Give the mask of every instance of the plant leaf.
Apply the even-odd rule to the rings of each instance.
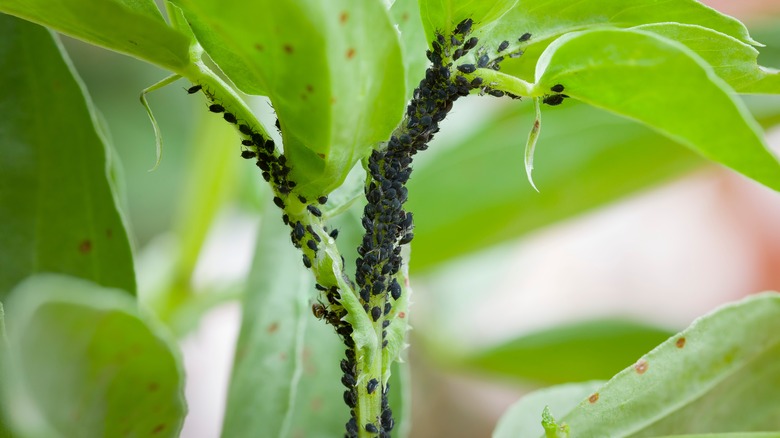
[[[540,59],[537,68],[537,90],[541,95],[557,84],[565,85],[565,93],[574,98],[642,122],[704,155],[776,190],[780,190],[780,162],[766,147],[759,126],[723,80],[717,77],[701,59],[683,45],[647,32],[619,29],[602,29],[567,34],[550,45]],[[702,123],[691,122],[690,114],[697,114]]]
[[[501,0],[488,2],[476,0],[419,0],[420,12],[428,43],[436,38],[436,31],[442,32],[446,38],[462,20],[469,18],[475,23],[475,28],[486,26],[492,23],[513,8],[518,7],[519,0]]]
[[[418,0],[396,0],[390,10],[392,21],[397,25],[400,32],[400,40],[405,70],[406,89],[405,102],[412,98],[413,90],[417,87],[430,63],[425,54],[428,46],[428,41],[421,20]]]
[[[682,434],[722,433],[735,431],[754,432],[780,429],[780,407],[776,402],[776,389],[780,383],[780,297],[779,293],[767,292],[724,306],[697,320],[687,329],[674,336],[637,360],[635,364],[623,370],[567,413],[562,410],[554,412],[560,423],[569,425],[573,437],[654,437],[673,433]]]
[[[552,40],[569,32],[602,26],[629,27],[652,23],[673,22],[696,25],[715,30],[750,45],[759,45],[750,36],[746,27],[739,21],[694,0],[678,0],[671,2],[660,2],[656,0],[639,0],[628,2],[621,0],[605,0],[597,2],[573,2],[565,0],[520,0],[517,5],[499,19],[477,30],[476,34],[482,43],[490,47],[497,47],[500,42],[506,40],[510,42],[507,53],[513,52],[520,48],[525,52],[522,57],[502,61],[502,70],[529,81],[533,76],[534,68],[541,54]],[[523,33],[531,33],[531,39],[523,43],[518,40]]]
[[[7,314],[8,349],[2,363],[7,376],[3,397],[5,408],[18,436],[60,436],[79,437],[104,436],[177,437],[186,411],[183,390],[183,372],[179,355],[175,352],[173,344],[156,326],[141,315],[133,298],[124,291],[105,288],[88,281],[56,274],[38,274],[27,279],[15,288],[5,307]]]
[[[275,216],[264,219],[258,236],[256,253],[245,296],[243,317],[229,389],[223,436],[236,437],[286,437],[290,436],[327,437],[343,434],[349,415],[348,409],[342,401],[341,373],[339,365],[345,348],[332,328],[314,319],[310,309],[310,301],[313,297],[314,285],[311,276],[301,264],[299,251],[290,244],[286,227]],[[273,212],[275,208],[270,204],[265,210]]]
[[[379,0],[369,0],[356,3],[346,0],[327,2],[304,0],[278,2],[269,0],[226,4],[217,0],[175,0],[184,11],[199,41],[231,80],[245,93],[269,95],[281,124],[285,153],[292,168],[291,179],[297,183],[296,191],[310,198],[329,192],[340,185],[355,163],[369,153],[375,144],[386,140],[401,118],[404,104],[404,67],[397,32],[392,25],[385,7]]]
[[[759,53],[755,48],[734,38],[716,31],[699,26],[676,23],[657,23],[633,28],[649,32],[680,42],[700,56],[712,67],[715,73],[738,92],[743,93],[761,93],[780,94],[780,71],[766,68],[758,65],[757,60]]]
[[[105,140],[96,129],[94,108],[81,83],[59,45],[45,29],[8,15],[0,15],[0,76],[8,86],[0,96],[3,115],[0,119],[0,207],[0,300],[4,299],[16,283],[34,272],[59,272],[91,280],[104,286],[120,288],[130,293],[136,292],[131,250],[123,223],[117,208],[109,179]]]
[[[642,354],[668,338],[674,333],[657,327],[626,320],[602,319],[568,324],[534,332],[486,349],[468,354],[450,362],[457,367],[464,367],[470,370],[490,373],[543,383],[551,384],[609,378],[629,364]]]
[[[174,72],[181,72],[190,62],[189,50],[191,40],[183,34],[169,27],[164,20],[153,0],[86,0],[53,2],[46,0],[4,0],[0,5],[0,11],[43,25],[83,41],[125,54],[147,61]]]
[[[570,412],[583,399],[587,397],[599,388],[605,382],[599,381],[558,385],[536,391],[524,396],[517,402],[510,406],[500,419],[491,437],[496,438],[534,437],[544,432],[541,420],[541,414],[547,406],[553,415]]]

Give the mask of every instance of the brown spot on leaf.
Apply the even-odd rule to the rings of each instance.
[[[291,54],[292,54],[294,50],[293,46],[289,44],[285,44],[284,46],[283,44],[283,49],[286,53]]]
[[[321,410],[323,406],[323,400],[320,398],[313,398],[311,402],[311,410],[315,412],[317,412]]]
[[[281,354],[280,352],[279,358],[283,361],[285,361],[287,358],[287,354],[283,352]]]
[[[279,323],[277,322],[273,322],[272,325],[271,323],[267,329],[267,331],[270,335],[271,334],[277,331],[279,327]]]
[[[682,348],[685,346],[686,342],[686,338],[685,337],[682,337],[678,338],[675,344],[677,347],[678,348]]]
[[[588,399],[588,401],[592,404],[597,402],[599,398],[599,393],[593,393]]]
[[[84,239],[79,245],[78,249],[82,254],[86,254],[91,252],[92,248],[92,244],[91,240],[87,239]]]
[[[317,153],[318,156],[323,159],[326,159],[326,155],[323,153]]]
[[[647,361],[643,359],[640,359],[634,366],[635,371],[640,375],[646,372],[648,368],[649,365]]]
[[[349,16],[348,12],[345,11],[341,13],[339,17],[339,20],[342,25],[345,24],[348,20]]]
[[[263,45],[259,43],[255,43],[254,47],[255,49],[256,50],[261,52],[264,51],[264,47]]]
[[[399,312],[398,315],[398,317],[402,319],[405,318],[406,315],[405,312]]]
[[[409,18],[409,14],[406,12],[405,11],[402,15],[401,20],[404,21],[408,21]]]
[[[306,87],[307,92],[312,93],[314,92],[314,89],[312,85],[311,84],[307,84]]]
[[[113,234],[113,231],[109,228],[110,229],[106,229],[106,236],[108,239],[112,238]]]
[[[349,48],[346,53],[346,57],[347,59],[351,59],[354,57],[355,53],[355,49],[353,48]]]
[[[148,390],[151,392],[156,392],[159,388],[159,384],[155,382],[152,382],[148,384]]]
[[[156,434],[161,432],[165,429],[166,425],[164,424],[158,424],[151,432],[152,434]]]

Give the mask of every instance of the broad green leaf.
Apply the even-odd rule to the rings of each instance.
[[[780,293],[767,292],[727,305],[695,321],[690,327],[671,338],[640,358],[582,401],[569,412],[553,412],[559,424],[568,424],[572,437],[584,438],[609,437],[654,437],[672,434],[689,434],[772,431],[780,430],[780,406],[777,402],[777,391],[780,381]]]
[[[238,2],[230,3],[214,0],[175,0],[176,4],[182,7],[199,41],[231,80],[245,93],[269,95],[281,123],[285,153],[292,168],[291,179],[299,184],[295,190],[308,197],[329,192],[340,184],[357,161],[362,158],[378,143],[386,140],[401,118],[404,102],[404,67],[397,32],[393,27],[385,7],[379,0],[322,2],[314,0]]]
[[[418,0],[396,0],[390,10],[393,22],[398,26],[405,70],[406,88],[405,101],[411,100],[414,90],[423,78],[429,63],[425,53],[428,46],[428,41],[421,20]]]
[[[549,384],[609,378],[633,362],[642,354],[668,338],[674,333],[657,327],[624,320],[604,319],[579,322],[530,333],[485,350],[466,354],[449,362],[454,366],[471,370]]]
[[[264,218],[258,237],[256,253],[245,296],[243,320],[236,351],[223,428],[223,437],[328,437],[343,434],[350,413],[343,401],[339,362],[343,357],[345,348],[332,328],[312,315],[311,300],[316,296],[312,277],[301,264],[300,252],[290,244],[287,229],[274,213]],[[273,212],[275,207],[269,206],[266,211]]]
[[[712,67],[715,73],[738,92],[743,93],[769,93],[780,94],[780,71],[766,68],[758,65],[757,60],[759,52],[753,47],[727,35],[700,26],[674,23],[659,23],[635,27],[635,29],[651,32],[670,39],[680,42],[700,56]]]
[[[655,0],[637,0],[629,2],[622,0],[605,0],[597,2],[572,2],[568,0],[520,0],[516,6],[498,20],[478,29],[476,33],[482,43],[494,48],[502,41],[506,40],[511,43],[505,53],[515,52],[519,47],[524,51],[524,55],[518,58],[503,60],[502,69],[526,80],[533,79],[534,68],[540,55],[553,39],[566,33],[599,26],[629,27],[652,23],[674,22],[702,26],[733,37],[746,44],[758,45],[750,36],[745,26],[738,21],[694,0],[659,1]],[[518,38],[525,33],[531,33],[531,39],[523,44]]]
[[[599,381],[571,384],[564,384],[538,390],[524,396],[517,402],[508,408],[499,421],[493,433],[492,438],[504,438],[533,437],[543,433],[541,421],[543,409],[548,406],[554,416],[569,412],[581,401],[597,390],[605,382]]]
[[[7,15],[0,15],[0,76],[7,85],[0,96],[0,199],[0,300],[4,299],[15,283],[36,272],[59,272],[87,279],[107,287],[115,287],[135,294],[135,278],[130,247],[107,174],[109,168],[104,137],[96,130],[94,109],[81,83],[59,45],[45,29]]]
[[[146,319],[139,311],[135,302],[125,291],[105,288],[84,280],[56,274],[39,274],[29,278],[16,287],[5,307],[8,338],[8,348],[3,365],[9,381],[4,388],[3,402],[18,436],[75,437],[120,436],[151,437],[177,437],[186,411],[183,390],[183,372],[180,358],[173,344],[155,323]]]
[[[765,145],[760,128],[741,102],[735,99],[734,92],[694,53],[683,45],[647,32],[618,29],[602,29],[567,34],[550,45],[541,57],[537,66],[537,91],[541,94],[549,91],[552,86],[562,83],[568,96],[639,121],[688,146],[710,159],[725,165],[776,190],[780,190],[780,163]],[[695,114],[701,122],[692,122],[691,114]]]
[[[693,153],[641,125],[571,100],[560,106],[544,111],[544,124],[535,155],[534,180],[541,193],[536,193],[527,181],[523,169],[523,147],[528,128],[533,122],[533,107],[530,103],[508,106],[494,115],[472,134],[458,137],[451,144],[434,144],[429,152],[444,149],[435,159],[417,166],[409,183],[410,189],[409,209],[414,212],[415,228],[413,271],[425,271],[444,261],[511,240],[531,231],[623,197],[636,191],[676,176],[702,163]],[[775,104],[775,115],[780,111]]]
[[[169,27],[162,17],[153,0],[77,0],[64,1],[32,0],[3,0],[0,4],[0,11],[46,26],[75,38],[147,61],[172,71],[179,72],[190,63],[189,49],[190,41],[188,37]]]
[[[518,6],[519,0],[482,1],[478,0],[419,0],[420,11],[427,41],[433,41],[437,31],[448,36],[462,20],[470,18],[474,23],[475,28],[488,25],[493,22],[513,8]]]

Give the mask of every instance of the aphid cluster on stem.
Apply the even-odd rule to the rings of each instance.
[[[553,86],[552,85],[551,90],[554,94],[546,95],[543,98],[543,103],[552,106],[556,106],[561,104],[565,99],[569,97],[568,95],[562,93],[565,89],[562,84],[557,84]]]

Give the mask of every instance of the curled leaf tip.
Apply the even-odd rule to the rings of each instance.
[[[147,172],[152,172],[158,168],[161,161],[162,151],[162,138],[160,129],[155,117],[147,100],[146,95],[151,92],[167,86],[182,77],[180,75],[174,74],[143,90],[140,96],[140,102],[144,107],[151,122],[155,133],[156,155],[156,160],[154,166]]]
[[[534,152],[540,131],[541,125],[540,98],[536,98],[534,101],[535,111],[535,118],[533,126],[529,134],[524,155],[524,161],[526,173],[529,183],[538,193],[539,191],[534,182],[532,177]]]

